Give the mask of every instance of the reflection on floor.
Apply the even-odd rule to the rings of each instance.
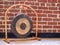
[[[2,40],[0,40],[0,45],[60,45],[60,40],[59,39],[57,40],[55,39],[53,40],[44,39],[40,41],[36,40],[30,41],[11,41],[10,44],[8,44]]]

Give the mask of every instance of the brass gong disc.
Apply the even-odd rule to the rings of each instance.
[[[11,31],[18,37],[22,37],[22,38],[26,37],[31,33],[32,27],[32,22],[28,16],[23,14],[21,14],[17,16],[13,19],[12,24],[11,26],[13,30]]]

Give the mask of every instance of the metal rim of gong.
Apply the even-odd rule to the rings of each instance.
[[[24,38],[27,37],[31,33],[31,30],[32,30],[32,22],[31,19],[27,15],[24,15],[24,14],[20,14],[14,18],[11,25],[11,28],[14,35],[16,35],[18,37]],[[22,34],[20,34],[19,32],[18,33],[16,28],[16,23],[19,21],[19,19],[26,19],[29,23],[30,24],[30,27],[29,30],[27,30],[27,33],[26,33],[22,35]],[[22,27],[21,28],[26,29]],[[24,24],[23,25],[24,25]],[[27,28],[27,27],[26,28]]]

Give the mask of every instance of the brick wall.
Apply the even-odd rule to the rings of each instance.
[[[39,32],[45,33],[44,32],[48,33],[49,31],[50,33],[60,33],[60,0],[0,0],[0,32],[2,32],[3,31],[4,32],[5,29],[4,29],[4,14],[8,7],[10,7],[11,5],[13,5],[13,4],[26,4],[26,5],[29,5],[34,8],[38,14],[39,17],[39,22],[38,21],[39,25],[38,26],[39,27],[38,30],[39,30]],[[16,7],[14,7],[8,12],[7,21],[8,21],[8,32],[10,32],[11,31],[11,28],[10,28],[11,27],[11,22],[12,22],[12,20],[19,13],[19,10],[20,9],[19,6]],[[33,13],[33,11],[31,11],[31,9],[26,9],[26,11],[24,9],[23,10],[21,10],[21,12],[26,14],[29,15],[29,17],[30,17],[33,23],[33,30],[35,30],[35,27],[37,27],[35,25],[36,24],[36,21],[35,20],[36,18],[35,14]],[[27,13],[28,13],[28,14]]]

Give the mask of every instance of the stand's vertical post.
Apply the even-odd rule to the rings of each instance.
[[[8,37],[7,26],[7,13],[8,11],[5,12],[5,18],[4,16],[5,20],[5,42],[9,43]]]

